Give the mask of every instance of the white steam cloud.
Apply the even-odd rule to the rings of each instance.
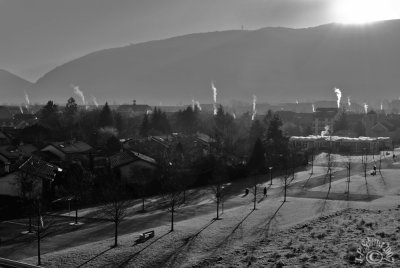
[[[342,95],[342,93],[340,89],[338,88],[334,88],[334,92],[336,93],[337,97],[337,105],[339,109],[340,107],[340,103]]]
[[[195,101],[195,104],[199,111],[203,110],[202,109],[199,101]]]
[[[324,136],[329,134],[329,128],[330,130],[329,126],[325,126],[325,130],[323,131],[321,131],[321,136]]]
[[[257,99],[256,95],[253,95],[252,110],[253,108],[252,120],[251,118],[252,122],[255,118],[257,112],[256,109],[256,103]]]
[[[348,96],[347,101],[349,108],[351,105],[351,101],[350,96]]]
[[[368,111],[368,104],[366,103],[364,103],[364,109],[366,115]]]
[[[315,106],[316,105],[312,104],[312,111],[315,112]]]
[[[24,91],[25,99],[26,107],[27,109],[30,104],[30,101],[29,96],[26,91]]]
[[[99,105],[95,96],[92,95],[92,97],[91,95],[92,101],[97,108]]]
[[[213,105],[214,115],[218,114],[217,113],[217,109],[216,105],[217,101],[217,88],[215,86],[213,81],[212,80],[211,85],[213,92]]]
[[[23,110],[24,109],[20,106],[19,105],[20,113],[23,114],[24,113]]]
[[[73,87],[74,93],[75,94],[81,98],[83,105],[86,105],[85,97],[83,93],[80,89],[79,86],[74,86],[76,85],[71,84],[72,89]]]

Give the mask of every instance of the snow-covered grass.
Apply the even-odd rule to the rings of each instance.
[[[396,208],[400,191],[399,169],[382,169],[383,178],[378,175],[373,177],[368,175],[368,193],[384,196],[369,202],[349,202],[345,200],[329,200],[306,198],[288,197],[288,202],[282,203],[282,197],[258,197],[256,211],[252,210],[252,196],[243,196],[241,192],[230,197],[238,205],[224,211],[221,220],[213,220],[215,213],[215,206],[210,206],[209,214],[196,214],[196,205],[210,205],[212,201],[208,189],[203,189],[203,196],[188,207],[194,211],[176,212],[194,215],[176,223],[175,232],[169,232],[169,225],[167,221],[155,228],[155,237],[142,244],[134,244],[140,233],[133,233],[120,236],[120,247],[110,248],[113,242],[112,238],[42,255],[42,259],[46,267],[225,267],[262,266],[273,267],[280,261],[292,267],[328,267],[349,266],[345,257],[352,243],[357,243],[367,235],[383,236],[393,242],[398,241],[398,232],[394,228],[398,226],[399,214],[398,210],[376,212],[380,209]],[[365,181],[359,173],[351,177],[350,193],[366,194]],[[343,193],[346,188],[346,178],[332,182],[331,193]],[[295,180],[302,181],[309,179],[310,170],[296,173]],[[326,167],[314,166],[314,176],[326,174]],[[327,192],[327,184],[309,189],[315,192]],[[281,186],[280,179],[275,178],[272,185]],[[32,257],[23,260],[35,264],[36,258]],[[394,225],[393,229],[384,227],[388,224]],[[396,244],[394,250],[400,251]],[[368,227],[372,221],[373,228]],[[337,166],[338,171],[344,169]],[[334,217],[326,217],[333,213]],[[372,211],[360,210],[366,208]],[[363,219],[363,225],[359,219]]]

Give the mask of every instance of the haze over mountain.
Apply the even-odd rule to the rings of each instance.
[[[19,104],[24,103],[25,97],[24,98],[25,91],[29,92],[29,88],[34,84],[22,78],[7,71],[0,69],[0,105],[5,104]]]
[[[257,96],[259,102],[280,102],[309,101],[325,99],[336,100],[333,88],[338,87],[342,89],[344,98],[349,95],[355,100],[371,102],[398,97],[400,84],[400,19],[364,25],[353,25],[331,24],[306,29],[268,28],[252,31],[229,31],[194,34],[98,51],[71,61],[52,70],[39,79],[33,87],[31,95],[34,102],[45,102],[50,99],[60,103],[65,103],[68,97],[73,96],[80,101],[74,94],[71,85],[79,85],[88,100],[93,94],[100,103],[108,102],[131,103],[134,98],[138,103],[161,104],[189,103],[193,98],[201,102],[212,102],[211,81],[215,81],[218,92],[218,102],[227,102],[234,99],[251,102],[253,93]],[[15,94],[6,100],[10,102],[16,98]]]

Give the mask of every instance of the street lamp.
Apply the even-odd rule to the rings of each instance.
[[[270,178],[270,186],[272,186],[272,168],[274,167],[270,166],[269,168]]]

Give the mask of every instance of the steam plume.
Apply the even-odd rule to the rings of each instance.
[[[236,119],[236,115],[233,111],[232,115],[234,119]]]
[[[312,111],[315,112],[315,106],[316,105],[312,104]]]
[[[383,103],[381,101],[380,108],[381,112],[383,109]]]
[[[296,98],[296,104],[299,104],[299,102]]]
[[[253,121],[255,117],[257,112],[256,109],[256,103],[257,99],[256,95],[253,95],[253,110],[252,119]]]
[[[350,96],[348,96],[347,101],[349,108],[351,105],[351,101]]]
[[[195,104],[199,111],[203,110],[202,109],[200,105],[200,102],[199,101],[195,101]]]
[[[217,88],[215,86],[213,81],[212,80],[211,85],[213,92],[213,105],[214,115],[218,114],[217,113],[217,109],[216,105],[217,99]]]
[[[26,91],[24,91],[26,106],[28,106],[30,105],[30,100],[28,95]]]
[[[91,97],[93,102],[97,108],[99,105],[95,96],[92,95]]]
[[[340,107],[340,103],[342,95],[342,93],[340,89],[338,88],[334,88],[334,92],[336,93],[337,97],[337,105],[339,109]]]
[[[329,134],[329,126],[325,126],[325,130],[323,131],[321,131],[321,136],[325,136],[325,135]]]
[[[366,103],[364,103],[364,109],[366,115],[368,111],[368,104]]]
[[[81,98],[83,105],[86,105],[85,98],[83,93],[80,89],[79,86],[74,86],[76,85],[71,84],[72,89],[73,87],[74,93],[74,94],[78,95]]]
[[[24,113],[23,110],[24,109],[20,106],[19,105],[20,113],[23,114]]]

